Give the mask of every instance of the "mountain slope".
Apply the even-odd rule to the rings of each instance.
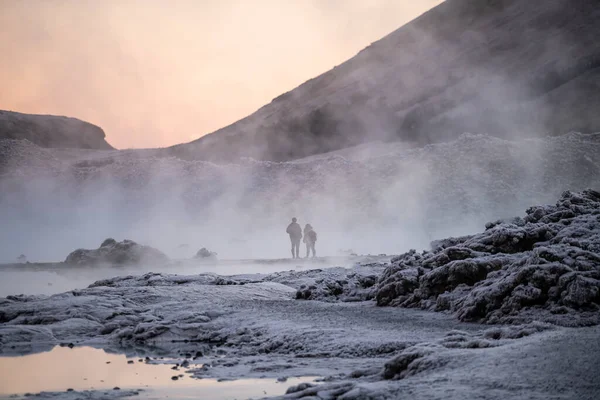
[[[25,114],[0,110],[0,139],[26,139],[39,146],[50,148],[76,148],[105,150],[113,148],[105,140],[105,134],[101,127],[73,118],[58,116]]]
[[[562,134],[570,130],[589,132],[600,130],[598,85],[600,81],[600,29],[596,22],[600,17],[600,9],[593,0],[546,0],[542,2],[523,0],[448,0],[439,6],[373,44],[343,64],[279,97],[250,116],[193,142],[171,147],[164,153],[184,158],[217,161],[231,161],[243,156],[276,161],[290,160],[343,148],[374,140],[403,140],[421,145],[453,139],[465,132],[486,133],[502,137],[536,134]]]

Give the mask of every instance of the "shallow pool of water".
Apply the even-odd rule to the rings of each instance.
[[[78,391],[89,390],[111,390],[117,387],[121,389],[143,389],[138,398],[151,399],[195,399],[200,398],[223,399],[245,399],[284,394],[288,387],[303,382],[313,382],[315,377],[291,378],[284,382],[278,382],[274,379],[242,379],[222,382],[212,379],[197,379],[190,376],[185,368],[172,369],[174,364],[155,364],[139,358],[128,358],[123,355],[106,353],[102,350],[90,347],[77,347],[72,349],[58,346],[48,352],[16,357],[0,357],[0,397],[16,394],[65,391],[71,389]]]

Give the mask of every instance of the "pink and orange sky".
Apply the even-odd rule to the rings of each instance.
[[[347,60],[359,51],[442,1],[440,0],[91,0],[0,0],[0,109],[31,113],[66,115],[86,120],[103,127],[109,143],[118,148],[160,147],[193,140],[246,116],[279,95]]]

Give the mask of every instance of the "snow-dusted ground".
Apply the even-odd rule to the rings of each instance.
[[[49,350],[55,344],[72,342],[77,345],[92,345],[132,354],[173,357],[181,363],[187,352],[190,362],[208,365],[194,372],[197,377],[228,378],[245,378],[306,376],[309,371],[314,375],[348,374],[354,370],[368,368],[374,363],[381,364],[395,352],[420,341],[441,336],[445,330],[455,328],[471,330],[477,327],[459,323],[449,317],[408,310],[400,312],[391,308],[378,308],[372,303],[337,303],[294,301],[296,289],[274,281],[296,282],[297,287],[314,281],[313,272],[269,275],[255,278],[259,283],[248,283],[248,278],[223,278],[212,275],[181,276],[150,274],[142,277],[116,278],[98,282],[90,288],[47,297],[11,297],[1,301],[0,349],[3,355]],[[343,269],[325,270],[321,275],[338,279],[349,272]],[[370,267],[358,267],[355,273],[368,276],[373,273]],[[198,352],[202,355],[198,359],[190,360]]]
[[[319,398],[338,398],[325,395],[333,390],[342,398],[396,398],[407,394],[421,398],[562,398],[593,399],[600,391],[596,376],[600,356],[599,327],[574,329],[536,323],[523,326],[492,327],[458,322],[452,315],[418,310],[378,307],[372,302],[347,303],[293,300],[297,287],[310,283],[312,272],[271,274],[257,283],[246,283],[248,278],[223,278],[210,275],[188,276],[158,275],[111,279],[99,282],[90,288],[47,297],[6,298],[1,304],[0,349],[6,355],[48,350],[57,343],[97,346],[138,356],[164,356],[180,363],[186,359],[192,364],[205,364],[192,372],[195,376],[205,378],[277,378],[312,375],[325,377]],[[317,279],[339,280],[350,273],[367,276],[374,272],[363,266],[352,271],[324,270]],[[310,396],[309,389],[286,397],[293,398]]]
[[[302,390],[302,386],[292,389],[290,393],[277,399],[392,399],[404,398],[427,399],[582,399],[590,400],[597,399],[600,394],[600,385],[597,379],[597,372],[600,365],[600,347],[597,340],[600,335],[600,329],[595,327],[578,329],[559,329],[522,338],[506,341],[495,347],[480,349],[447,349],[435,343],[418,346],[410,349],[373,375],[351,380],[344,380]],[[390,379],[382,379],[386,372],[393,371],[396,365],[401,373]],[[452,338],[455,334],[449,333],[448,338]]]
[[[600,328],[564,328],[534,320],[524,325],[488,326],[458,321],[454,315],[414,309],[379,307],[371,300],[377,293],[377,283],[387,264],[368,263],[354,267],[225,276],[206,274],[187,276],[153,273],[100,280],[88,288],[50,296],[13,296],[0,300],[0,350],[4,356],[45,351],[58,344],[89,345],[137,356],[166,357],[163,362],[186,363],[195,378],[231,379],[242,378],[286,378],[298,376],[322,376],[318,386],[302,385],[291,388],[283,398],[356,399],[387,399],[409,396],[417,398],[474,398],[493,399],[516,398],[552,398],[595,399],[600,393],[600,385],[596,378],[600,360]],[[97,399],[98,392],[84,394]]]

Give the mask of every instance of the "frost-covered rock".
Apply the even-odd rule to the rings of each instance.
[[[600,192],[586,190],[580,193],[565,192],[555,206],[529,207],[524,218],[488,223],[484,232],[475,235],[432,242],[432,250],[421,254],[412,251],[395,258],[379,279],[376,295],[377,304],[453,311],[463,321],[481,320],[490,323],[509,323],[542,319],[566,325],[580,325],[600,323]]]
[[[287,271],[270,274],[264,280],[281,283],[296,288],[296,300],[316,300],[328,302],[352,302],[370,300],[374,298],[378,277],[383,270],[384,266],[377,265],[358,265],[353,268],[337,268],[317,269],[305,271]]]
[[[75,265],[112,264],[120,265],[125,264],[154,263],[163,263],[168,261],[168,257],[158,250],[149,246],[141,245],[133,241],[127,239],[119,243],[115,239],[109,238],[102,242],[101,246],[97,249],[90,250],[84,249],[78,249],[69,254],[64,263]]]

